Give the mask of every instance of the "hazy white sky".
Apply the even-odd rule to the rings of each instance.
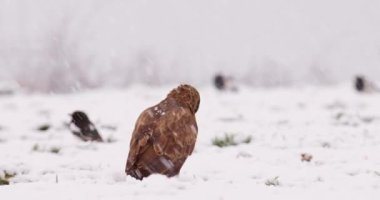
[[[356,73],[366,74],[374,79],[378,79],[380,72],[380,1],[372,0],[317,0],[313,1],[291,0],[286,1],[276,0],[157,0],[54,0],[0,0],[0,78],[17,81],[26,86],[41,87],[67,87],[80,84],[95,87],[101,85],[122,85],[134,82],[157,83],[188,82],[199,84],[209,83],[211,75],[219,71],[234,75],[239,80],[258,85],[325,82],[338,82],[350,79]],[[59,74],[60,79],[54,78]]]

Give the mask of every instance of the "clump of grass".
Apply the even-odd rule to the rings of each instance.
[[[52,153],[58,154],[60,152],[61,148],[59,147],[51,147],[50,150],[51,154]]]
[[[222,148],[223,147],[232,146],[236,146],[237,144],[235,140],[235,135],[229,134],[225,134],[224,137],[216,137],[212,140],[212,144],[214,145]]]
[[[343,116],[345,116],[345,113],[341,112],[339,112],[335,115],[335,119],[338,120],[342,119]]]
[[[106,140],[107,143],[113,143],[117,141],[111,134]]]
[[[32,151],[37,152],[48,152],[56,154],[60,153],[61,149],[61,147],[54,146],[49,148],[43,147],[41,148],[39,144],[38,145],[37,143],[32,146]]]
[[[112,131],[116,131],[117,129],[117,127],[112,125],[103,125],[99,128],[104,129],[106,129]]]
[[[15,177],[16,175],[16,173],[12,173],[5,171],[4,172],[4,177],[5,179],[9,179]]]
[[[252,137],[250,136],[248,136],[244,139],[243,139],[242,143],[247,144],[251,143],[252,139]]]
[[[280,177],[277,176],[271,179],[266,180],[265,185],[270,186],[279,186],[280,184],[279,180],[277,179]]]
[[[7,179],[0,177],[0,185],[9,185],[9,181]]]
[[[362,116],[364,117],[359,117],[362,122],[366,123],[370,123],[374,121],[376,119],[374,117],[368,116]]]
[[[252,140],[251,136],[248,136],[239,141],[239,140],[236,139],[236,134],[229,134],[227,133],[223,136],[225,137],[214,137],[212,141],[212,144],[221,148],[231,146],[235,146],[241,144],[247,144],[251,142]]]
[[[328,142],[322,142],[321,146],[324,148],[331,148],[331,144]]]
[[[0,185],[8,185],[10,184],[9,179],[10,179],[16,176],[16,173],[10,173],[6,171],[4,171],[4,175],[2,178],[0,175]]]
[[[32,146],[32,151],[39,151],[40,149],[40,147],[37,143]]]
[[[51,126],[48,124],[42,124],[44,125],[39,125],[41,126],[37,127],[37,130],[42,131],[40,132],[47,131],[49,130]]]

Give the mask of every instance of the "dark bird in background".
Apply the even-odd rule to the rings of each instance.
[[[195,114],[198,110],[200,102],[200,96],[197,90],[193,87],[189,85],[180,85],[169,93],[166,98],[156,105],[147,109],[141,113],[136,123],[132,136],[130,144],[130,148],[125,170],[126,174],[140,180],[152,174],[161,174],[170,177],[177,175],[181,169],[188,156],[192,154],[196,141],[198,130]]]
[[[356,76],[355,81],[355,89],[360,92],[364,91],[365,87],[365,83],[363,82],[365,82],[364,77],[360,76]]]
[[[225,91],[237,91],[237,87],[234,84],[233,78],[232,77],[228,77],[220,73],[215,75],[213,81],[214,85],[218,90]]]
[[[226,86],[226,82],[225,77],[220,74],[216,74],[218,75],[215,75],[214,80],[214,85],[216,88],[220,90],[224,90]]]
[[[369,81],[363,76],[361,76],[359,75],[355,77],[354,86],[357,91],[360,92],[366,93],[379,92],[379,88],[377,88],[375,84]]]
[[[73,134],[78,137],[82,140],[85,141],[92,141],[103,142],[103,140],[92,122],[90,121],[88,117],[84,112],[80,111],[76,111],[71,114],[72,119],[70,124],[70,128]]]

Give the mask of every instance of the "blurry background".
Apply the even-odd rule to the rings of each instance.
[[[380,0],[321,0],[315,1],[293,0],[284,1],[272,0],[88,0],[0,0],[0,82],[13,82],[30,91],[49,92],[70,92],[85,88],[110,87],[121,87],[136,83],[158,85],[182,82],[188,82],[199,85],[209,84],[213,75],[218,71],[234,76],[238,82],[254,86],[282,86],[308,84],[333,84],[350,80],[356,74],[362,74],[379,81],[380,69]]]

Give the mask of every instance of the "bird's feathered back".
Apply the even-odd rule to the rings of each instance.
[[[178,174],[183,164],[187,158],[192,152],[194,148],[198,130],[196,122],[195,115],[199,107],[200,99],[199,93],[192,86],[186,85],[181,85],[169,93],[166,98],[158,104],[143,111],[137,121],[132,136],[130,144],[130,148],[126,166],[126,174],[140,180],[154,173],[158,173],[170,177]]]

